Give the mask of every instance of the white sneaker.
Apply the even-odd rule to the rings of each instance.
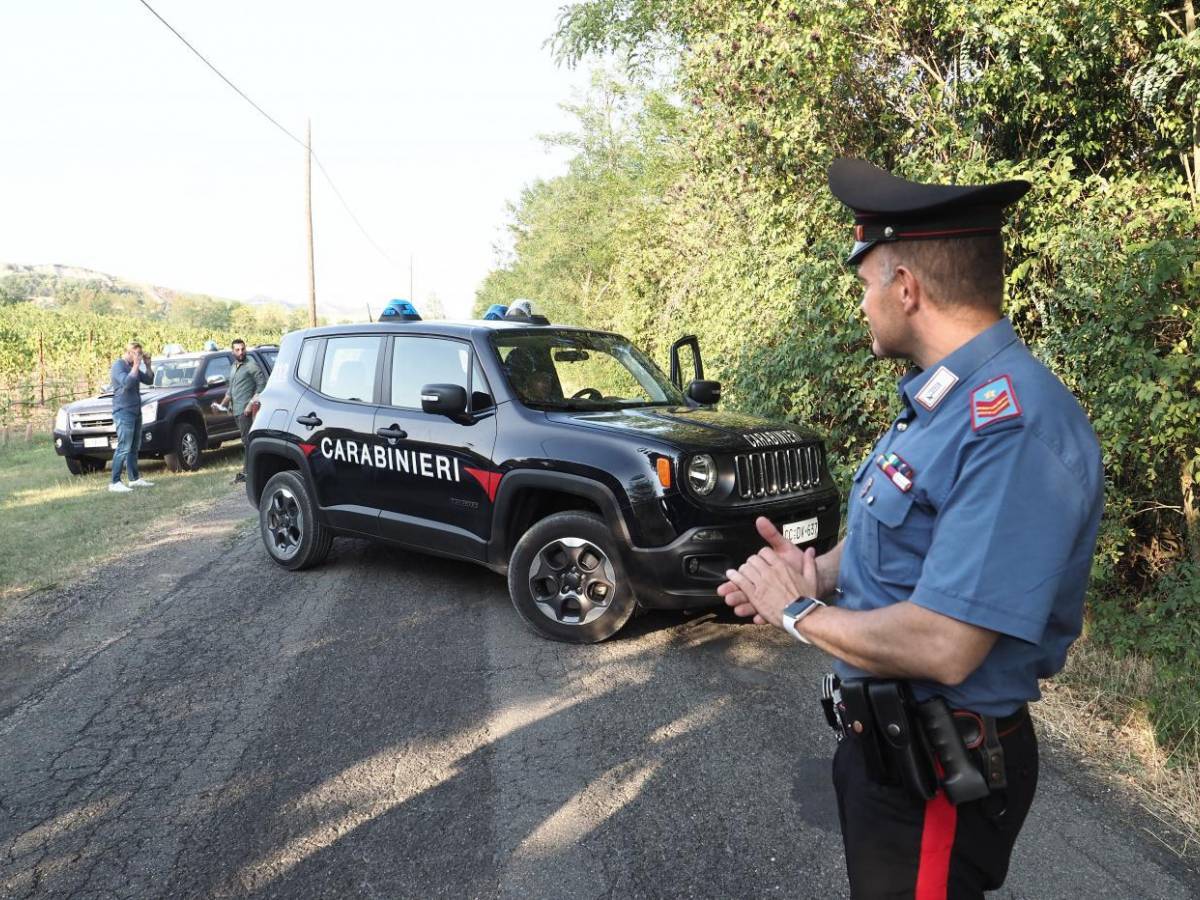
[[[150,487],[155,484],[142,478],[137,479],[137,480],[129,482],[129,487]]]
[[[132,492],[132,489],[128,486],[121,482],[114,482],[109,485],[108,490],[109,492],[126,493]]]

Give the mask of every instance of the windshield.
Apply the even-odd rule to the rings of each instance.
[[[536,332],[495,333],[493,340],[510,385],[524,405],[542,409],[610,409],[657,405],[681,405],[685,403],[681,393],[648,357],[620,336],[593,332],[556,331],[547,329]]]
[[[193,383],[199,366],[202,360],[198,358],[185,358],[175,357],[157,361],[153,363],[154,377],[154,387],[173,387],[188,386]]]

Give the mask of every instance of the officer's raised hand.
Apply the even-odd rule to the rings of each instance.
[[[820,597],[831,593],[836,586],[840,544],[836,551],[817,558],[814,551],[801,551],[797,546],[786,539],[767,517],[759,517],[755,523],[757,530],[768,546],[751,558],[759,557],[764,560],[775,560],[791,570],[795,578],[801,583],[806,583],[810,580],[805,574],[806,557],[812,557],[816,590],[794,594],[787,602],[807,593]],[[766,620],[757,610],[752,601],[735,581],[731,580],[720,585],[717,590],[737,615],[745,617],[753,615],[756,624],[763,624]],[[773,554],[769,557],[765,555],[769,551]]]
[[[718,591],[734,609],[735,613],[742,616],[753,616],[756,623],[766,622],[781,627],[783,609],[799,597],[815,595],[818,591],[819,578],[815,550],[789,552],[786,560],[770,546],[749,557],[739,569],[727,571],[728,582],[719,586]]]

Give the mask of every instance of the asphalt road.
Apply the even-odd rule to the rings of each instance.
[[[846,897],[847,891],[828,765],[834,744],[813,695],[826,659],[775,632],[712,616],[647,615],[610,643],[585,648],[550,643],[529,632],[511,608],[502,579],[481,569],[341,539],[325,567],[291,574],[268,562],[242,497],[234,496],[75,585],[34,595],[0,613],[0,897],[548,897]],[[1011,898],[1180,898],[1200,896],[1200,875],[1163,851],[1105,787],[1071,774],[1069,755],[1044,762],[1041,787],[1005,889],[995,896]]]

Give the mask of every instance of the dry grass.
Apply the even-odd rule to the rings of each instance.
[[[192,473],[170,473],[162,462],[146,460],[139,464],[143,475],[156,484],[135,494],[111,494],[105,490],[112,474],[108,471],[85,476],[70,476],[62,459],[55,454],[49,435],[41,435],[32,442],[15,441],[0,449],[0,604],[30,591],[71,581],[87,567],[120,555],[126,548],[151,542],[181,514],[243,489],[229,483],[241,464],[241,446],[236,444],[204,454],[202,469]]]
[[[1179,857],[1200,853],[1200,748],[1200,741],[1181,739],[1170,753],[1159,744],[1145,702],[1157,677],[1153,665],[1143,658],[1116,659],[1110,651],[1084,637],[1074,645],[1063,673],[1043,684],[1044,700],[1033,707],[1038,724],[1086,762],[1097,773],[1128,787],[1137,803],[1163,825],[1151,835]]]

